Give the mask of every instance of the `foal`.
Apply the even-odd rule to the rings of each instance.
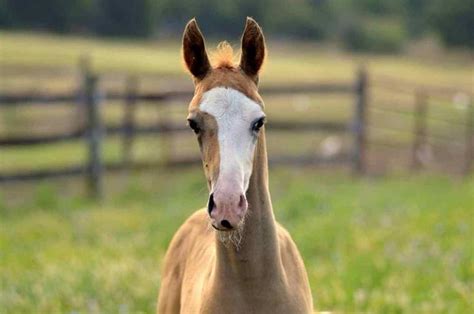
[[[184,223],[175,235],[166,254],[161,288],[158,303],[158,312],[163,314],[172,313],[312,313],[312,299],[305,267],[297,248],[287,231],[275,221],[268,186],[268,171],[264,124],[265,120],[264,105],[257,88],[258,75],[265,58],[265,42],[261,28],[253,19],[247,18],[241,44],[241,57],[239,65],[234,65],[232,48],[226,43],[220,43],[212,66],[206,52],[204,39],[194,18],[187,24],[183,37],[183,56],[186,67],[192,75],[195,85],[195,94],[189,106],[188,122],[190,127],[196,134],[201,152],[204,170],[210,191],[207,209],[199,210]]]

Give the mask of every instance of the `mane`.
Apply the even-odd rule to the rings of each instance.
[[[216,68],[235,68],[235,64],[234,60],[238,57],[234,53],[231,45],[227,41],[223,41],[218,44],[216,49],[210,53],[211,64]]]

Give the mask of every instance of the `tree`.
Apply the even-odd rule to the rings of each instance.
[[[0,17],[4,22],[5,26],[24,28],[29,28],[44,29],[59,32],[68,32],[76,28],[81,28],[85,26],[92,6],[92,0],[70,0],[66,1],[60,0],[44,0],[40,1],[22,0],[2,0],[0,3]],[[3,19],[1,10],[5,10],[4,17]]]
[[[445,44],[451,46],[461,46],[474,47],[474,0],[454,0],[448,1],[438,0],[434,0],[428,15],[429,21],[434,30],[436,30]]]
[[[95,19],[96,29],[99,34],[111,36],[145,37],[150,35],[153,33],[155,22],[155,9],[152,0],[135,0],[131,1],[109,0],[99,0],[97,10],[97,14]]]

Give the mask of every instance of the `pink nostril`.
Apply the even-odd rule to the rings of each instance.
[[[239,203],[238,206],[240,208],[244,208],[246,203],[246,200],[244,195],[242,194],[240,197]]]

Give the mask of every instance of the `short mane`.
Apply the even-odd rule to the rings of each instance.
[[[232,46],[226,41],[218,43],[216,50],[212,51],[210,55],[211,62],[214,68],[235,68],[234,60],[238,59],[234,54]]]

